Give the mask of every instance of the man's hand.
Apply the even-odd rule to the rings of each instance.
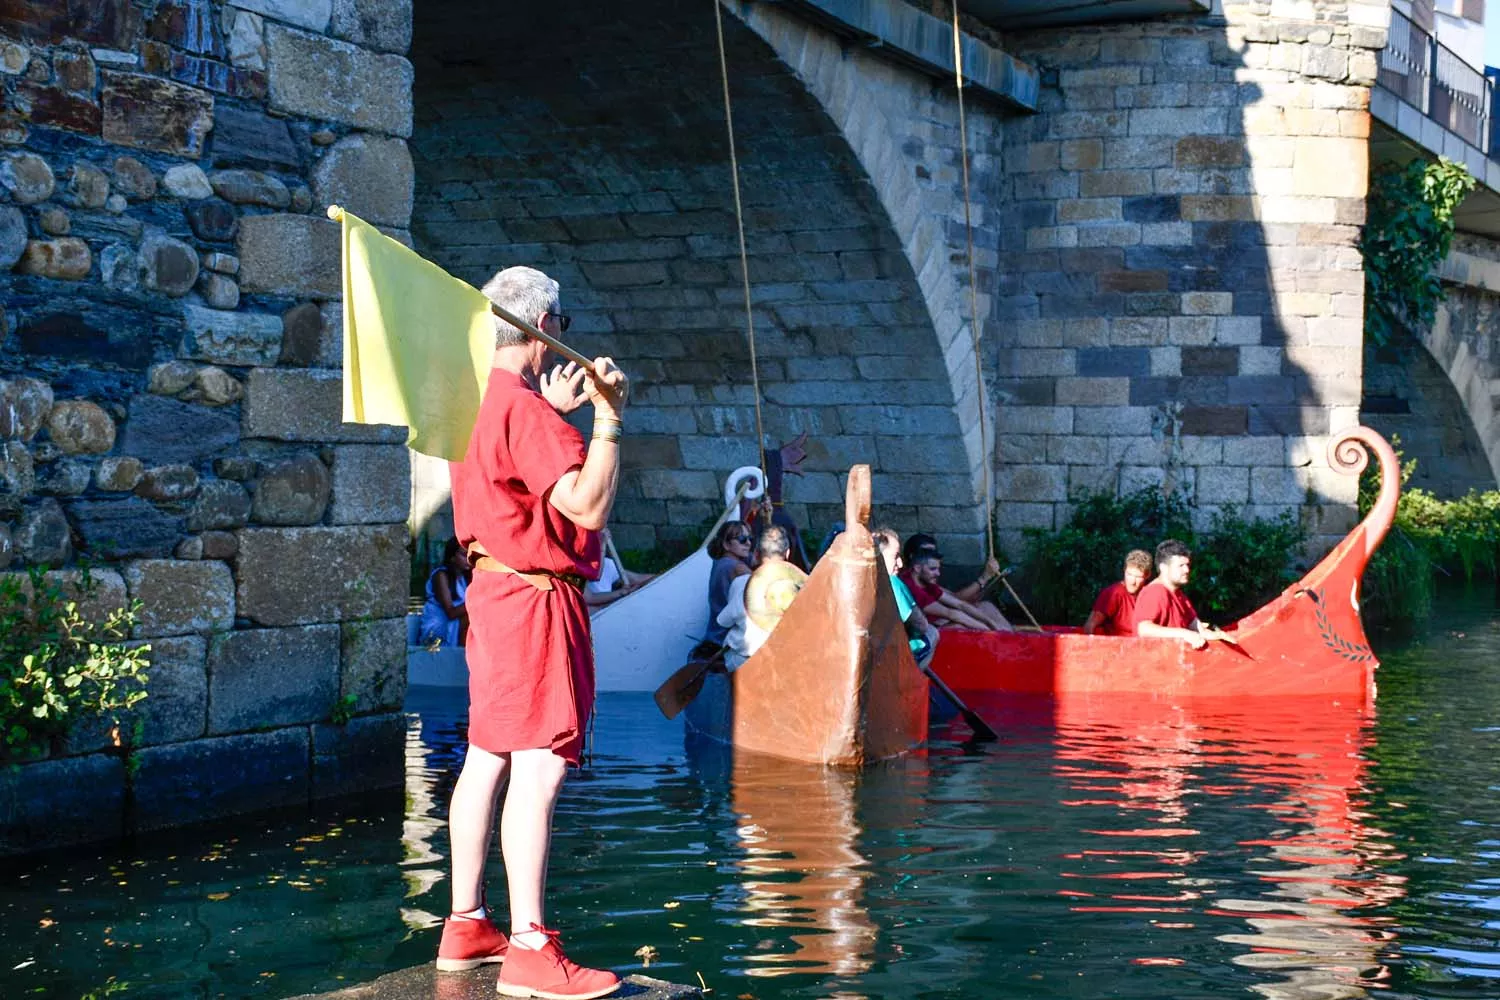
[[[1182,632],[1182,637],[1193,649],[1200,650],[1206,647],[1209,641],[1208,637],[1203,634],[1199,631],[1194,629],[1183,629]]]
[[[559,414],[566,415],[576,411],[589,397],[584,388],[586,373],[580,366],[570,361],[566,366],[557,365],[549,372],[543,373],[540,379],[540,393]]]
[[[628,394],[628,379],[609,357],[599,357],[594,360],[593,370],[587,372],[585,385],[588,397],[595,407],[597,415],[620,416],[624,408]]]

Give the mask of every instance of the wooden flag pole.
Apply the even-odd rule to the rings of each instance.
[[[592,361],[574,349],[496,304],[490,301],[490,307],[494,315],[525,333],[529,336],[546,344],[550,349],[589,372],[596,374]],[[328,217],[337,222],[342,222],[344,214],[342,207],[335,205],[330,205],[327,210]]]

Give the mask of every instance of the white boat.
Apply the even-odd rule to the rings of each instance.
[[[704,637],[708,627],[708,587],[713,561],[706,546],[725,522],[738,516],[740,499],[758,500],[764,493],[764,477],[758,468],[746,466],[734,471],[725,485],[725,509],[696,551],[630,594],[599,609],[591,617],[598,691],[653,691],[687,660],[691,651]]]
[[[629,594],[591,614],[598,691],[654,691],[673,671],[682,666],[707,630],[707,591],[713,561],[706,546],[725,522],[737,516],[740,499],[756,500],[764,494],[764,476],[756,467],[744,467],[734,471],[726,482],[724,511],[694,553]],[[416,644],[415,614],[408,621],[408,683],[412,685],[467,687],[468,674],[463,649],[454,646],[432,651]]]

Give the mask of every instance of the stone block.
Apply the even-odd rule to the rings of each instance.
[[[43,425],[54,404],[53,390],[47,383],[33,378],[21,377],[8,380],[0,380],[0,439],[13,439],[23,442],[31,440]]]
[[[150,665],[148,673],[148,696],[133,709],[128,725],[140,722],[138,747],[198,739],[206,734],[208,683],[206,667],[206,641],[197,635],[155,639],[150,642]]]
[[[305,804],[309,791],[309,730],[304,726],[145,748],[135,754],[140,766],[133,783],[134,801],[132,824],[137,831],[156,830],[271,808]]]
[[[131,557],[164,558],[172,553],[183,531],[182,519],[165,513],[152,504],[135,496],[117,499],[81,500],[69,503],[67,510],[82,551],[96,558],[118,559]]]
[[[1123,405],[1130,402],[1130,379],[1123,377],[1062,377],[1056,381],[1056,404],[1067,406],[1110,406]]]
[[[329,28],[332,9],[332,0],[233,0],[233,6],[281,22],[316,32],[323,32]]]
[[[64,237],[57,239],[28,241],[16,269],[19,273],[60,280],[82,280],[88,276],[92,268],[92,252],[86,242],[74,237]]]
[[[995,418],[995,430],[997,434],[1069,434],[1074,432],[1074,412],[1072,407],[1011,406],[998,409]]]
[[[405,140],[374,135],[354,134],[340,140],[326,152],[313,170],[312,188],[315,201],[320,207],[336,203],[372,224],[407,227],[411,220],[414,192],[414,176],[412,160]]]
[[[1294,469],[1282,467],[1250,468],[1250,499],[1254,504],[1277,505],[1299,505],[1306,500],[1307,487]]]
[[[268,727],[310,723],[327,718],[339,693],[340,652],[339,627],[331,624],[289,628],[239,630],[214,636],[210,641],[208,659],[210,693],[208,723],[209,733],[215,735]]]
[[[201,484],[197,498],[189,512],[186,526],[189,531],[200,532],[242,528],[248,521],[251,503],[249,495],[243,486],[236,482],[220,479],[206,480]]]
[[[1248,433],[1248,414],[1245,406],[1188,405],[1184,407],[1181,414],[1181,427],[1184,434],[1207,436],[1234,436]]]
[[[1060,465],[1003,466],[997,472],[995,486],[997,498],[1008,501],[1057,502],[1067,501],[1067,468]]]
[[[12,540],[15,553],[31,565],[56,565],[65,562],[71,557],[73,550],[68,518],[56,500],[47,499],[24,508],[19,522],[12,530]]]
[[[155,77],[107,71],[102,74],[102,136],[106,142],[194,159],[202,155],[205,138],[212,127],[214,102],[212,96],[198,89]]]
[[[407,720],[403,714],[394,713],[353,719],[343,726],[327,724],[312,727],[312,796],[321,798],[401,785],[404,781]]]
[[[342,424],[342,385],[340,372],[320,369],[294,370],[257,368],[251,370],[246,381],[246,396],[242,413],[242,429],[245,437],[320,443],[406,443],[406,429],[380,425]]]
[[[167,503],[189,499],[197,493],[199,484],[197,472],[192,466],[181,464],[151,467],[144,472],[134,491],[137,495],[154,502]]]
[[[245,293],[260,293],[299,298],[333,299],[341,296],[341,254],[339,225],[325,218],[284,213],[248,216],[239,220],[236,252],[240,260],[240,286]]]
[[[304,453],[278,463],[264,473],[254,488],[251,510],[251,521],[258,524],[290,526],[318,524],[327,508],[331,487],[331,478],[328,468],[316,455]]]
[[[277,626],[348,620],[365,616],[388,618],[404,614],[408,584],[407,530],[403,524],[379,527],[317,527],[274,529],[243,529],[239,534],[237,613],[261,625]],[[713,478],[705,473],[707,487],[694,495],[714,495]]]
[[[409,449],[401,445],[342,445],[335,448],[332,469],[332,497],[329,513],[332,524],[405,523],[410,511],[411,462]]]
[[[179,354],[185,357],[217,364],[240,366],[275,365],[280,355],[283,325],[280,317],[244,312],[231,312],[187,304],[183,309],[185,333]]]
[[[226,563],[212,561],[144,560],[125,564],[124,574],[131,598],[142,602],[140,620],[134,633],[137,637],[171,636],[227,630],[233,627],[235,614],[233,577]]]
[[[284,120],[271,117],[257,110],[236,108],[221,104],[216,109],[211,153],[215,165],[236,164],[252,164],[301,172],[300,155]],[[263,58],[260,30],[256,30],[253,37],[257,57]],[[236,18],[236,24],[242,24],[250,18]]]
[[[1245,437],[1234,439],[1228,439],[1223,442],[1223,461],[1227,465],[1254,467],[1263,467],[1281,465],[1284,460],[1285,446],[1283,437]]]
[[[376,54],[351,44],[267,23],[266,36],[270,106],[276,110],[403,137],[410,137],[412,124],[412,65],[401,56]],[[347,94],[362,94],[362,101],[349,101]]]
[[[1196,499],[1199,504],[1224,504],[1243,505],[1249,501],[1249,469],[1241,467],[1210,467],[1198,467],[1196,478]]]
[[[1367,189],[1369,144],[1368,139],[1301,136],[1297,138],[1291,194],[1300,196],[1346,198],[1364,198]]]
[[[362,714],[384,709],[399,709],[403,703],[406,691],[406,619],[402,618],[346,622],[341,627],[341,661],[339,683],[339,697],[353,700],[353,712]]]
[[[19,204],[28,205],[44,202],[53,195],[56,184],[55,176],[46,160],[34,153],[16,152],[0,158],[0,184]]]
[[[118,837],[125,832],[125,771],[123,758],[109,754],[92,754],[0,768],[0,855],[11,855]]]
[[[332,19],[330,31],[334,36],[377,51],[405,53],[410,46],[412,30],[412,13],[411,0],[333,0]]]
[[[235,446],[239,441],[239,422],[233,414],[202,406],[189,404],[151,394],[141,394],[131,398],[120,451],[126,455],[141,456],[153,461],[195,463]]]

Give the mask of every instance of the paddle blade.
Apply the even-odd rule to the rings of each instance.
[[[666,719],[673,719],[689,704],[693,701],[702,690],[711,662],[693,661],[681,668],[668,678],[655,692],[654,699]]]

